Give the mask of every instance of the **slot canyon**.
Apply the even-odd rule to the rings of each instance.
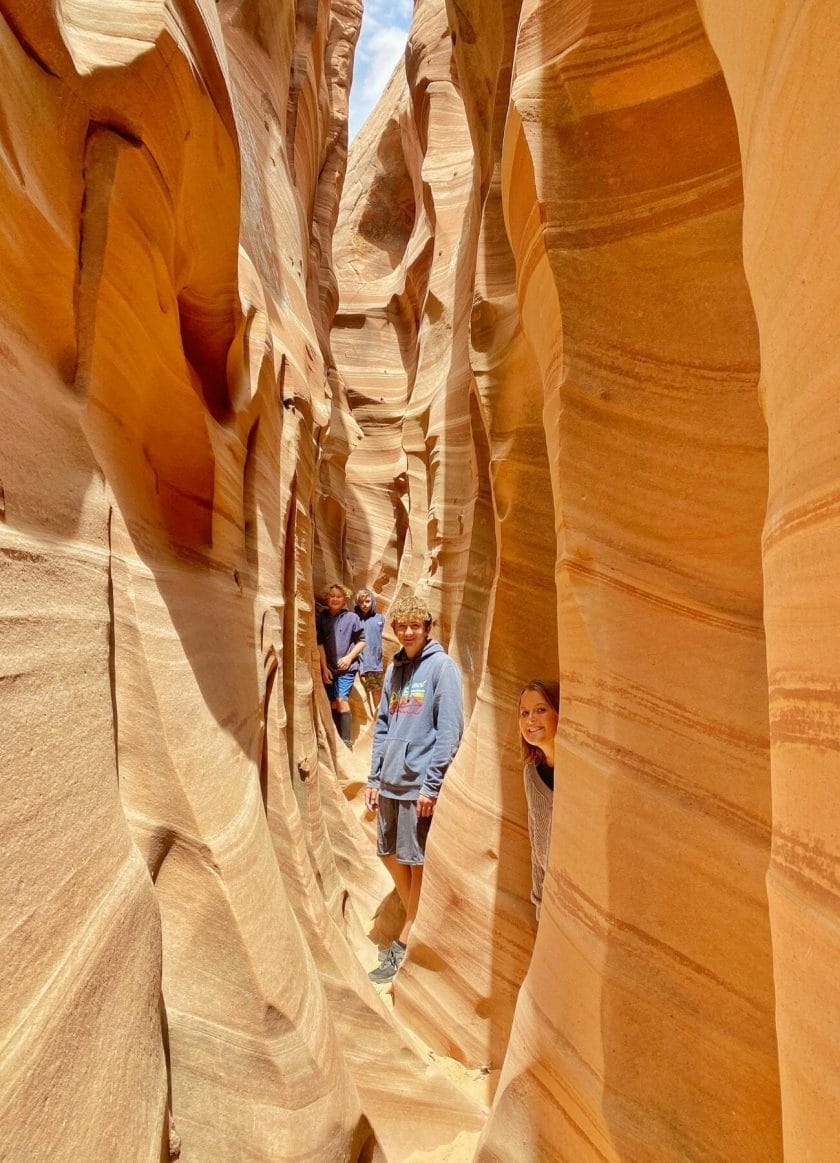
[[[826,0],[417,0],[403,60],[349,150],[346,114],[362,0],[0,0],[0,188],[0,638],[2,739],[0,1159],[13,1163],[344,1163],[830,1163],[840,1152],[840,107],[840,16]],[[435,813],[419,913],[394,986],[377,990],[366,976],[401,919],[364,804],[373,716],[356,688],[352,753],[337,736],[319,672],[315,602],[331,582],[374,589],[383,606],[414,592],[430,604],[437,637],[463,672],[466,728]],[[551,845],[539,924],[535,921],[518,721],[518,692],[534,676],[561,682]]]

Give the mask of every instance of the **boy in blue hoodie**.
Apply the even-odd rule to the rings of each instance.
[[[401,645],[387,670],[374,732],[371,769],[365,794],[366,808],[377,813],[377,852],[390,873],[406,911],[405,923],[398,939],[386,951],[380,966],[368,975],[378,984],[392,981],[402,961],[420,898],[426,840],[444,776],[458,749],[463,729],[462,679],[458,668],[439,643],[430,638],[432,616],[426,603],[414,596],[396,601],[390,612],[390,623]]]
[[[369,709],[374,715],[379,704],[383,682],[383,658],[382,637],[385,621],[384,615],[378,612],[376,596],[371,589],[364,588],[357,591],[355,611],[364,625],[365,645],[360,660],[359,678],[367,696]]]

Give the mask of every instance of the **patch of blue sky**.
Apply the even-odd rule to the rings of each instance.
[[[414,5],[413,0],[364,0],[363,20],[355,54],[354,73],[349,102],[349,139],[353,139],[382,93],[398,61],[404,53]]]

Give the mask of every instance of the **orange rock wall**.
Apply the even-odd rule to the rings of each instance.
[[[832,802],[834,674],[832,387],[834,297],[833,28],[826,8],[756,4],[739,14],[716,2],[424,3],[417,5],[405,63],[352,148],[334,249],[341,292],[332,345],[361,437],[345,463],[346,555],[356,580],[392,596],[408,585],[429,592],[441,637],[463,666],[472,717],[436,817],[420,915],[396,991],[397,1011],[438,1048],[502,1072],[478,1159],[812,1159],[831,1152],[839,1091],[832,1023],[838,839]],[[514,713],[519,685],[534,674],[560,674],[564,697],[551,861],[541,926],[532,948],[527,845]]]
[[[840,524],[838,513],[836,352],[838,343],[838,198],[835,111],[837,21],[827,6],[748,4],[737,26],[727,5],[703,1],[700,7],[709,38],[720,59],[731,92],[740,141],[745,190],[744,259],[761,341],[761,397],[769,431],[769,488],[763,536],[764,615],[767,638],[773,825],[768,885],[786,1160],[802,1160],[832,1154],[840,1110],[837,992],[840,832],[837,798],[838,680],[837,576]]]
[[[0,1140],[9,1159],[386,1159],[453,1151],[485,1160],[828,1159],[838,1119],[836,751],[834,360],[836,322],[835,33],[827,5],[601,0],[418,0],[405,60],[353,148],[342,203],[346,94],[361,6],[354,0],[153,0],[141,5],[0,0],[0,174],[4,211],[0,261],[0,565],[3,719]],[[314,668],[313,588],[337,576],[393,596],[411,587],[429,595],[443,640],[463,668],[470,724],[436,816],[420,914],[396,989],[396,1013],[438,1050],[499,1075],[489,1119],[411,1048],[364,978],[366,922],[390,888],[353,810],[363,761],[340,756]],[[559,674],[564,689],[554,831],[541,925],[535,930],[515,710],[522,681]]]
[[[330,240],[344,165],[346,93],[361,7],[354,3],[193,2],[33,6],[8,0],[0,5],[4,92],[0,108],[0,166],[4,211],[0,281],[3,424],[0,428],[3,703],[3,1055],[0,1135],[5,1159],[161,1159],[181,1153],[185,1159],[401,1159],[479,1131],[480,1111],[413,1053],[367,982],[354,952],[365,944],[362,925],[389,888],[344,794],[322,686],[313,687],[312,518],[320,447],[338,382],[329,352]],[[413,1094],[416,1120],[407,1121],[393,1099]]]
[[[780,1157],[780,1129],[771,946],[764,884],[771,836],[759,542],[766,486],[765,432],[757,398],[758,348],[740,252],[741,191],[737,137],[725,83],[692,6],[654,3],[621,10],[595,3],[571,20],[559,6],[524,6],[504,153],[509,227],[518,265],[523,324],[540,361],[547,402],[546,431],[553,452],[559,539],[560,676],[565,698],[551,873],[544,916],[481,1158],[504,1158],[507,1110],[517,1109],[522,1067],[555,1070],[560,1078],[534,1095],[531,1135],[538,1150],[605,1158]],[[530,185],[541,211],[538,218],[517,191]]]

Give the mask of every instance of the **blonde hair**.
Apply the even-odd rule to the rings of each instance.
[[[345,605],[352,599],[353,595],[350,589],[339,582],[335,582],[326,587],[323,596],[325,605],[329,594],[334,590],[339,590],[343,595],[345,601]]]
[[[431,629],[433,618],[431,611],[424,600],[414,595],[399,598],[392,606],[389,613],[389,617],[392,628],[396,627],[397,622],[401,619],[407,620],[413,618],[423,621],[427,632]]]
[[[525,684],[520,692],[518,705],[521,705],[522,696],[529,691],[535,691],[540,693],[554,710],[559,714],[560,706],[560,688],[557,682],[546,681],[538,679],[534,679]],[[537,764],[545,761],[545,756],[542,750],[528,743],[520,732],[520,743],[522,758],[527,763]]]

